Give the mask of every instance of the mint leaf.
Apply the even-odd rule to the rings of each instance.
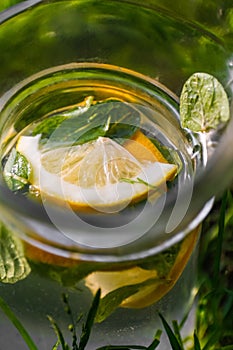
[[[31,270],[29,265],[24,255],[22,242],[4,225],[4,224],[0,222],[0,282],[7,283],[11,283],[13,284],[27,277]]]
[[[129,297],[140,291],[140,289],[150,285],[152,284],[165,283],[156,278],[152,278],[143,282],[135,284],[124,286],[116,289],[110,292],[100,299],[99,307],[94,321],[99,323],[103,321],[119,307],[122,302]]]
[[[117,100],[104,100],[97,103],[95,102],[88,106],[83,108],[77,107],[77,113],[74,109],[71,114],[67,113],[52,116],[45,119],[34,128],[33,135],[42,134],[42,142],[45,143],[48,139],[49,146],[72,145],[82,144],[96,139],[101,136],[103,137],[116,138],[129,138],[137,129],[140,124],[141,113],[140,110],[127,103]]]
[[[212,129],[217,129],[222,123],[226,123],[230,117],[229,101],[226,92],[218,80],[214,77],[205,73],[194,73],[186,82],[183,87],[180,98],[180,112],[181,124],[183,128],[187,128],[195,132],[207,132]]]
[[[29,179],[31,172],[31,167],[27,159],[13,148],[10,153],[5,164],[3,172],[3,176],[9,189],[13,191],[13,192],[21,190],[27,185],[29,184]]]
[[[55,115],[55,116],[43,119],[33,130],[32,135],[33,136],[40,134],[41,134],[41,139],[49,138],[49,137],[63,121],[67,119],[68,118],[62,115]]]

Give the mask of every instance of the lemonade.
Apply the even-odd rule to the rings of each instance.
[[[95,97],[89,96],[74,106],[68,106],[54,111],[30,124],[17,135],[8,135],[11,146],[10,151],[8,146],[9,140],[5,141],[7,152],[2,161],[4,165],[3,173],[6,182],[12,191],[24,193],[25,196],[34,197],[41,202],[46,201],[51,201],[61,206],[67,204],[74,210],[78,212],[94,212],[98,215],[105,214],[121,215],[121,211],[133,210],[135,205],[141,205],[147,200],[153,207],[153,202],[167,191],[166,182],[170,182],[170,188],[182,169],[182,161],[177,152],[161,143],[159,132],[146,115],[153,115],[153,111],[142,105],[139,97],[133,101],[121,100],[111,96],[103,100],[95,100],[99,93],[98,88],[93,92]],[[132,290],[133,296],[123,298],[119,305],[125,307],[141,308],[151,304],[164,295],[173,285],[185,266],[197,239],[197,234],[193,234],[183,242],[164,253],[170,257],[168,261],[164,260],[164,266],[157,267],[157,255],[155,264],[152,258],[142,264],[126,267],[125,273],[121,266],[119,271],[111,265],[107,267],[107,272],[102,272],[101,263],[97,272],[95,265],[85,277],[85,285],[95,294],[100,287],[103,298],[109,293],[127,286],[138,286]],[[46,262],[46,253],[37,250],[30,246],[26,246],[26,255],[38,261],[53,264],[53,258],[49,253]],[[100,92],[106,95],[113,92],[104,90]],[[16,140],[12,148],[12,139]],[[158,264],[162,265],[159,257]],[[71,266],[75,263],[71,259]]]
[[[103,234],[105,242],[97,234],[90,243],[88,232],[80,238],[78,233],[71,235],[65,232],[65,237],[78,243],[80,253],[65,252],[54,242],[57,247],[54,251],[50,247],[52,236],[46,238],[47,231],[37,238],[37,232],[29,232],[29,237],[23,240],[23,251],[18,259],[20,265],[29,267],[18,278],[11,281],[6,270],[5,282],[23,285],[32,276],[37,279],[44,279],[43,285],[50,280],[56,290],[65,288],[68,292],[88,300],[101,290],[100,304],[95,319],[96,325],[106,324],[122,310],[139,310],[139,315],[134,317],[141,319],[140,310],[156,307],[158,301],[171,290],[180,276],[190,258],[198,240],[199,228],[194,229],[187,237],[157,254],[151,254],[143,258],[132,258],[128,261],[112,258],[103,263],[96,256],[95,261],[82,256],[82,250],[86,247],[105,247],[112,249],[126,249],[128,243],[143,239],[144,227],[139,235],[135,226],[133,230],[129,225],[143,213],[152,210],[160,201],[164,202],[168,192],[177,190],[181,181],[194,174],[195,168],[201,164],[201,158],[198,152],[192,159],[189,155],[193,147],[192,143],[198,142],[191,134],[178,129],[178,119],[174,118],[173,112],[178,113],[178,103],[168,95],[164,101],[159,99],[160,89],[154,86],[150,95],[143,90],[143,85],[134,85],[133,76],[125,82],[126,71],[123,79],[117,67],[88,65],[88,72],[93,74],[93,81],[77,78],[84,77],[83,68],[77,65],[75,71],[72,65],[72,76],[69,66],[56,70],[56,85],[49,85],[54,75],[53,71],[42,74],[39,80],[31,80],[34,84],[33,88],[27,84],[14,95],[14,100],[21,101],[16,105],[12,99],[3,111],[9,115],[18,115],[16,123],[4,135],[2,162],[4,179],[10,190],[36,204],[47,208],[48,204],[69,210]],[[44,99],[54,95],[54,88],[60,97],[56,105],[44,112]],[[119,227],[132,231],[130,238],[120,233],[114,238],[111,233]],[[175,132],[179,134],[179,150],[176,144]],[[143,225],[148,223],[142,214],[141,220]],[[131,83],[131,89],[126,93],[126,85]],[[101,344],[101,339],[97,340],[95,334],[95,345]],[[100,228],[107,226],[107,231],[102,233]],[[112,333],[110,341],[117,341]],[[77,307],[82,309],[86,301]],[[25,97],[28,105],[25,111]],[[105,70],[104,81],[101,74]],[[173,122],[169,119],[173,114]],[[29,96],[26,89],[30,89]]]

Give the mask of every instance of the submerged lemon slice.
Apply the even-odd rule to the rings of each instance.
[[[159,278],[156,266],[150,270],[146,270],[138,266],[135,266],[128,269],[117,271],[95,271],[85,278],[85,285],[92,291],[93,295],[101,288],[101,296],[104,297],[109,293],[120,288],[140,284],[137,292],[131,296],[123,300],[120,306],[127,308],[144,308],[156,302],[169,292],[175,284],[182,273],[189,260],[190,257],[196,245],[200,231],[200,227],[197,227],[185,238],[181,244],[179,251],[174,262],[166,276]],[[146,281],[150,281],[153,278],[153,283],[146,284]]]
[[[25,156],[30,163],[32,168],[32,173],[30,179],[31,184],[43,195],[47,195],[54,198],[62,200],[79,209],[92,208],[102,211],[110,212],[119,211],[130,203],[140,200],[145,198],[151,190],[155,191],[176,173],[177,169],[177,165],[165,163],[163,159],[159,161],[156,146],[141,133],[136,135],[135,140],[127,141],[122,145],[112,139],[104,137],[100,137],[93,141],[80,145],[75,145],[50,149],[41,147],[39,142],[41,136],[20,136],[16,147],[18,152]],[[150,146],[144,145],[145,140],[149,140]],[[166,191],[166,185],[163,190]]]

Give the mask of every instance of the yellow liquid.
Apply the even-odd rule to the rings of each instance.
[[[156,267],[156,262],[153,266],[152,270],[141,267],[139,262],[130,266],[119,265],[109,263],[109,266],[99,264],[99,267],[95,264],[96,271],[90,273],[83,279],[86,286],[94,295],[100,287],[101,291],[101,296],[104,297],[108,294],[120,288],[134,285],[138,285],[138,291],[129,297],[125,298],[119,306],[127,308],[143,308],[155,303],[170,291],[182,273],[196,245],[199,236],[200,226],[190,233],[184,239],[179,246],[178,250],[174,259],[174,263],[170,265],[169,269],[166,269],[166,274],[160,277]],[[37,262],[50,266],[56,265],[67,269],[67,274],[69,274],[69,269],[77,269],[85,262],[64,258],[48,253],[25,243],[25,253],[27,258],[31,261]],[[161,264],[164,260],[164,252],[157,255],[156,260]],[[152,283],[145,283],[151,279]],[[150,260],[153,261],[153,256]],[[161,256],[161,262],[159,261]]]

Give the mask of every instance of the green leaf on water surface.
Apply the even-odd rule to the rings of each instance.
[[[87,106],[83,107],[77,106],[76,110],[72,109],[70,113],[66,112],[48,117],[38,124],[33,131],[33,135],[42,134],[41,140],[44,145],[48,141],[48,146],[73,145],[78,145],[95,140],[100,137],[118,138],[116,139],[128,138],[135,132],[140,124],[140,111],[129,104],[121,101],[112,99],[113,100],[104,100],[98,103],[94,102]]]
[[[183,128],[187,128],[194,132],[207,132],[213,129],[217,129],[219,125],[228,121],[230,117],[229,101],[226,93],[223,87],[216,78],[206,73],[194,73],[186,82],[183,87],[180,98],[180,112],[181,124]]]
[[[0,282],[5,283],[9,283],[13,284],[27,277],[31,270],[29,265],[24,255],[23,247],[21,242],[4,224],[0,222]]]
[[[9,189],[14,192],[17,191],[21,190],[26,186],[29,184],[29,179],[31,172],[31,168],[30,164],[25,157],[18,152],[17,152],[15,148],[13,148],[10,153],[8,157],[4,167],[3,176]]]
[[[55,116],[43,119],[33,130],[32,132],[32,136],[34,136],[40,134],[41,134],[41,139],[48,139],[50,136],[57,128],[60,124],[68,118],[62,115],[57,115]]]
[[[84,104],[75,106],[72,107],[67,110],[62,110],[56,114],[54,112],[53,114],[46,117],[41,121],[37,123],[32,132],[32,136],[36,135],[41,134],[41,140],[45,139],[49,139],[49,138],[58,127],[67,119],[72,117],[76,117],[83,114],[90,106],[93,101],[93,97],[89,96],[84,100]]]

